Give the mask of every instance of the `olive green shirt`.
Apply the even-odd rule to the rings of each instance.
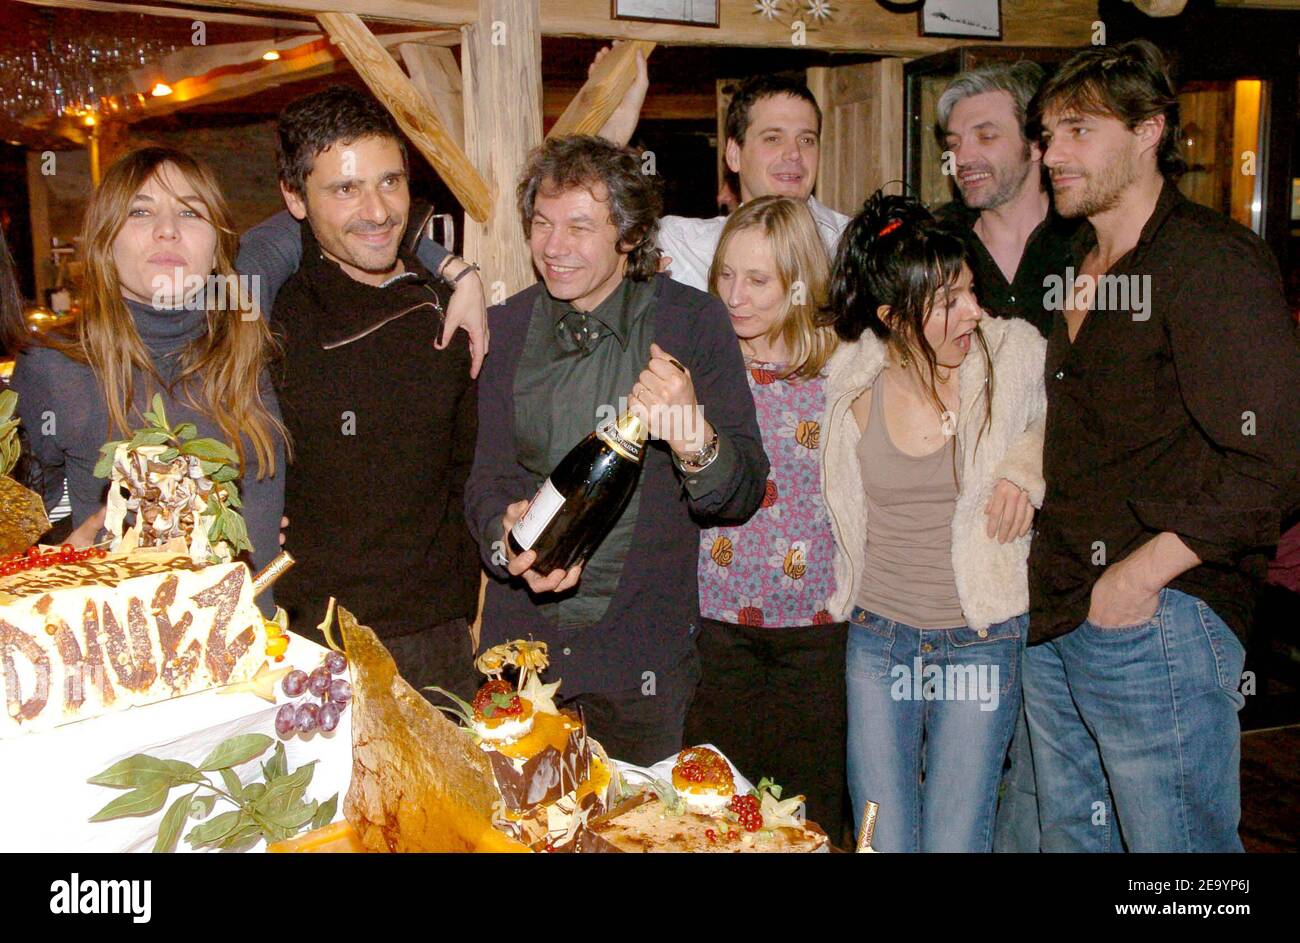
[[[655,336],[655,281],[626,279],[603,301],[587,313],[542,291],[534,305],[514,384],[514,415],[518,462],[532,473],[538,487],[567,453],[605,420],[615,418],[627,409],[627,398],[650,357],[650,346]],[[578,587],[557,599],[540,604],[549,619],[564,628],[590,626],[600,621],[615,593],[631,543],[639,507],[640,485],[613,527],[586,563]],[[718,473],[729,473],[730,462],[717,462],[691,477],[688,486],[691,492],[715,487]]]

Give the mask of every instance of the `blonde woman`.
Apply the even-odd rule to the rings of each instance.
[[[238,241],[225,202],[210,168],[182,151],[150,146],[127,155],[110,168],[87,206],[82,236],[86,259],[82,314],[65,332],[34,340],[17,359],[12,381],[33,452],[45,468],[47,504],[67,479],[74,526],[91,533],[102,518],[106,484],[92,474],[102,444],[139,426],[153,393],[161,393],[170,423],[194,422],[199,434],[232,443],[240,457],[242,510],[253,546],[252,563],[260,567],[276,553],[283,500],[284,430],[266,366],[274,345],[264,319],[248,316],[249,298],[241,299],[232,265]],[[224,284],[219,292],[210,276],[221,276]]]
[[[937,224],[915,200],[876,193],[848,227],[837,252],[828,308],[843,343],[829,364],[823,482],[835,534],[837,590],[829,607],[834,618],[849,618],[847,656],[849,783],[856,815],[869,799],[882,806],[875,847],[882,851],[990,851],[999,777],[1019,711],[1021,651],[1027,628],[1029,528],[1043,497],[1044,341],[1028,321],[985,317],[976,296],[961,234]]]
[[[710,289],[726,304],[747,368],[747,375],[771,469],[762,506],[744,526],[711,528],[702,532],[699,571],[701,626],[697,639],[704,673],[687,721],[687,743],[714,742],[751,778],[767,776],[807,797],[807,815],[838,841],[844,801],[844,624],[829,617],[828,600],[834,590],[833,539],[819,484],[819,423],[826,399],[823,369],[837,342],[832,329],[814,324],[826,294],[829,262],[815,223],[803,202],[781,197],[762,197],[746,203],[726,221],[709,274]]]

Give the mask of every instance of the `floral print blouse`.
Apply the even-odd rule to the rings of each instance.
[[[820,421],[825,405],[825,377],[793,382],[778,379],[782,364],[751,362],[747,377],[755,402],[758,421],[771,469],[760,509],[742,526],[709,528],[702,532],[699,559],[700,606],[703,617],[750,626],[793,627],[833,622],[825,606],[834,589],[833,555],[834,545],[828,514],[820,489]]]

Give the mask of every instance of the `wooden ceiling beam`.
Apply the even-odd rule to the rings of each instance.
[[[449,135],[459,147],[464,148],[464,103],[461,71],[451,50],[422,44],[405,43],[398,46],[398,50],[414,85],[435,107]]]
[[[147,98],[143,108],[121,113],[121,118],[132,123],[165,115],[187,108],[249,96],[279,85],[306,80],[337,71],[349,62],[343,53],[320,32],[297,35],[276,41],[264,40],[182,49],[151,65],[135,71],[132,76],[133,90],[147,96],[156,81],[166,82],[173,90],[170,96]],[[460,31],[421,31],[384,34],[377,38],[383,47],[410,46],[422,48],[427,44],[459,43]],[[273,46],[281,56],[275,61],[262,60],[262,55]]]
[[[804,33],[792,27],[788,11],[771,20],[758,13],[753,0],[720,0],[720,28],[642,22],[610,19],[610,0],[540,0],[542,35],[650,40],[663,44],[774,47],[898,56],[918,56],[988,41],[919,36],[916,12],[891,12],[873,0],[831,3],[835,15],[829,23],[819,24],[805,13]],[[1098,16],[1098,0],[1002,0],[1003,45],[1085,46],[1090,40],[1091,24]],[[386,0],[365,11],[369,20],[457,27],[478,21],[478,0]],[[350,12],[362,5],[356,0],[204,0],[215,6],[294,13],[315,12]]]
[[[163,7],[114,2],[106,0],[19,0],[30,5],[49,8],[77,10],[93,12],[140,14],[234,25],[264,27],[270,29],[293,30],[297,31],[314,29],[315,23],[311,18],[288,19],[221,12],[176,6]]]
[[[343,52],[374,95],[391,113],[401,129],[429,161],[466,211],[476,220],[485,221],[491,210],[492,196],[486,183],[460,147],[451,137],[434,107],[424,98],[381,43],[354,13],[321,13],[317,19]]]
[[[155,72],[172,88],[172,94],[162,97],[147,97],[143,107],[122,113],[123,119],[132,123],[159,117],[189,108],[247,97],[278,85],[305,80],[332,73],[346,65],[346,59],[325,37],[317,35],[313,40],[282,51],[280,60],[268,62],[260,58],[261,53],[248,60],[215,67],[202,74],[175,79],[165,78],[170,72]]]

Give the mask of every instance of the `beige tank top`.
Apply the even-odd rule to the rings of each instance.
[[[915,457],[898,450],[888,433],[883,406],[885,384],[883,379],[874,386],[867,427],[858,445],[858,456],[867,504],[867,529],[864,571],[857,604],[869,612],[918,628],[938,629],[959,627],[965,624],[954,580],[951,559],[951,528],[958,488],[954,473],[955,437],[949,436],[944,446],[926,456]]]

